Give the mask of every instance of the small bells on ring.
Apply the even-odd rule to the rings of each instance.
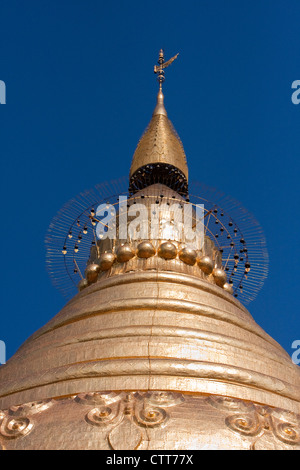
[[[140,258],[149,258],[155,255],[155,249],[150,241],[144,241],[140,243],[139,244],[137,248],[137,256]]]
[[[109,252],[105,252],[100,255],[99,262],[100,271],[105,271],[109,270],[112,266],[115,260],[115,256],[113,253]]]
[[[179,254],[179,259],[185,263],[192,266],[193,265],[195,264],[197,255],[196,251],[190,248],[186,247],[182,249]]]
[[[223,289],[228,292],[228,293],[233,294],[233,290],[232,285],[226,282],[223,286]]]
[[[77,286],[79,291],[81,291],[88,286],[88,282],[87,279],[81,279]]]
[[[202,271],[206,274],[211,274],[213,270],[214,266],[214,263],[212,259],[208,256],[203,256],[202,258],[198,260],[198,264]]]
[[[219,268],[215,268],[212,273],[216,284],[220,287],[223,287],[226,282],[227,278],[225,271]]]
[[[176,257],[177,253],[177,249],[175,245],[173,243],[169,242],[165,242],[159,247],[158,254],[161,258],[168,260],[173,259]]]
[[[98,274],[100,270],[100,268],[99,264],[93,263],[88,265],[85,271],[85,275],[88,283],[90,284],[96,282],[98,277]]]
[[[117,255],[117,261],[121,263],[129,261],[135,255],[131,248],[128,244],[124,244],[124,245],[119,246],[116,253]]]

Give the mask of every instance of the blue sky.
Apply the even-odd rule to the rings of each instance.
[[[269,275],[264,287],[249,309],[255,320],[292,355],[291,342],[300,338],[298,241],[299,237],[299,207],[300,107],[291,103],[292,81],[300,79],[300,37],[299,30],[300,4],[298,0],[275,0],[119,1],[109,2],[91,0],[29,1],[0,0],[0,36],[1,48],[0,79],[6,83],[7,104],[0,107],[1,205],[1,259],[2,263],[0,337],[6,343],[8,359],[26,339],[60,310],[66,302],[52,285],[46,272],[44,239],[51,219],[66,201],[98,183],[127,175],[135,147],[151,116],[157,90],[153,69],[160,48],[164,48],[167,58],[179,52],[181,56],[168,72],[164,90],[168,114],[184,144],[192,177],[237,199],[257,218],[264,230],[270,258]]]

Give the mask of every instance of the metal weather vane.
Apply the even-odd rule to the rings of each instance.
[[[161,49],[159,53],[158,65],[154,65],[154,74],[158,74],[157,79],[159,83],[159,91],[162,91],[162,83],[164,82],[165,78],[164,69],[166,68],[178,57],[179,53],[178,53],[173,57],[167,61],[165,62],[163,49]]]

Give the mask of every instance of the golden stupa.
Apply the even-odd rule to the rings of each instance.
[[[152,241],[116,243],[109,247],[99,244],[100,253],[93,251],[78,293],[52,320],[28,339],[8,362],[0,368],[0,450],[89,449],[113,450],[262,449],[300,449],[300,371],[283,348],[257,325],[248,311],[232,294],[212,241],[206,236],[204,253],[200,257],[197,251],[167,239]],[[161,86],[165,64],[162,52],[157,70],[161,79],[157,102],[151,121],[135,152],[130,172],[130,184],[136,198],[163,194],[165,199],[182,198],[187,186],[188,170],[183,147],[167,116]],[[166,165],[174,171],[167,185],[164,178]],[[139,187],[139,181],[150,182]]]

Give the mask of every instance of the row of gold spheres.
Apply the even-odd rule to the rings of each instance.
[[[156,250],[150,241],[142,241],[137,247],[136,253],[128,244],[126,244],[119,246],[115,254],[111,252],[102,253],[97,263],[92,263],[88,265],[85,271],[86,278],[81,280],[78,285],[79,290],[80,290],[97,281],[99,272],[107,271],[111,268],[115,261],[122,263],[127,262],[133,258],[136,254],[140,258],[146,259],[156,255]],[[197,259],[197,253],[195,250],[186,247],[181,249],[178,253],[177,247],[171,242],[165,242],[160,245],[157,251],[158,256],[166,260],[171,260],[176,258],[178,254],[179,259],[188,265],[193,266],[196,262],[202,271],[207,275],[213,274],[212,275],[216,284],[233,295],[233,287],[227,282],[227,276],[224,270],[216,267],[212,257],[206,256]]]

